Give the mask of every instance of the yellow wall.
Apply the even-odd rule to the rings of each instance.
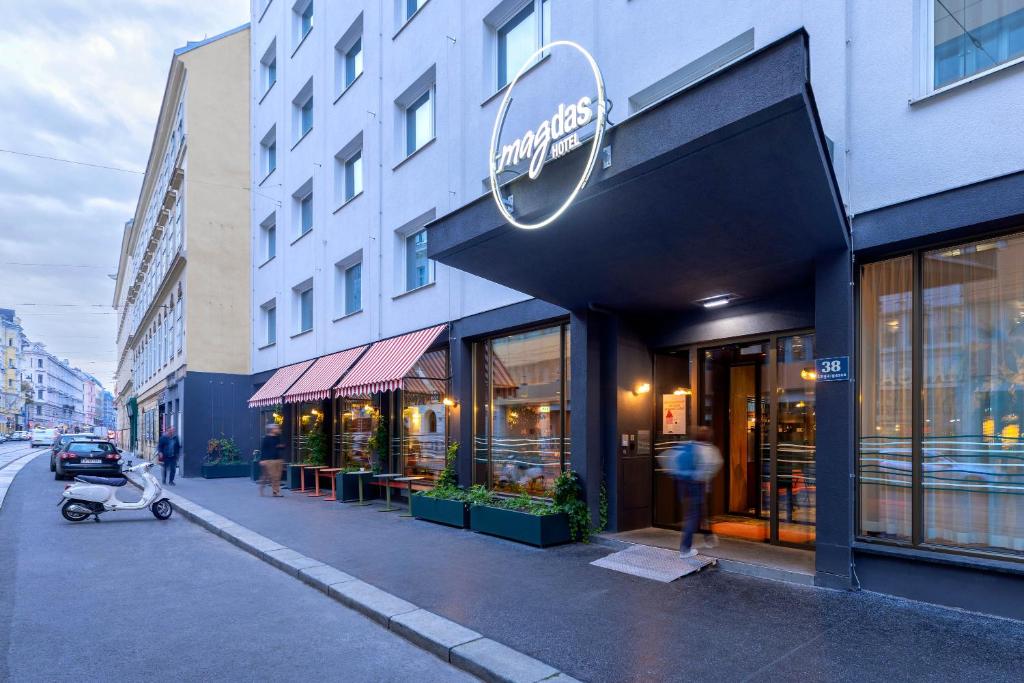
[[[247,29],[181,55],[186,68],[186,125],[187,143],[185,201],[185,246],[187,258],[185,289],[185,352],[189,371],[248,374],[250,370],[250,200],[247,188],[250,182],[250,56],[249,33]]]

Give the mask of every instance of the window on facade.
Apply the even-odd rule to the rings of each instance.
[[[276,315],[276,304],[274,300],[263,305],[264,333],[265,345],[276,344],[276,330],[277,326]]]
[[[273,40],[261,59],[262,90],[265,94],[276,82],[277,78],[276,45],[276,40]]]
[[[496,30],[497,60],[497,85],[499,89],[508,84],[530,56],[541,46],[550,41],[550,0],[530,0],[530,2]]]
[[[357,466],[363,469],[369,469],[373,467],[371,450],[368,444],[369,440],[377,428],[380,417],[380,410],[369,397],[344,397],[337,401],[341,434],[339,467]]]
[[[863,267],[861,274],[861,363],[860,534],[933,547],[947,547],[1024,556],[1024,474],[1019,470],[1024,451],[1020,425],[1024,419],[1024,284],[1024,234],[929,251]],[[914,325],[920,325],[918,346],[914,347]],[[921,288],[914,293],[915,269]],[[915,422],[914,398],[920,401]],[[915,297],[921,310],[914,310]]]
[[[361,155],[361,150],[346,160],[344,166],[345,185],[344,198],[347,202],[361,192],[363,188],[363,182],[362,171],[363,167]]]
[[[37,383],[41,384],[43,381],[43,375],[41,374],[37,374]]]
[[[44,399],[44,390],[40,388],[37,392],[37,397],[40,401]]]
[[[184,328],[183,317],[183,301],[180,296],[180,286],[179,289],[179,298],[176,313],[176,345],[177,353],[181,354],[183,347],[183,332]]]
[[[428,0],[401,0],[404,4],[404,21],[409,21],[426,2]]]
[[[362,72],[363,68],[363,52],[362,50],[361,37],[355,41],[345,54],[345,62],[344,66],[345,72],[345,87],[349,87]]]
[[[43,360],[41,359],[37,359],[37,367],[42,368],[43,366]]]
[[[425,476],[430,483],[434,482],[445,464],[446,433],[445,426],[446,411],[443,401],[448,392],[448,350],[445,348],[425,353],[412,368],[405,378],[405,387],[402,393],[401,434],[401,452],[406,476]]]
[[[311,95],[300,107],[300,121],[301,125],[300,129],[301,135],[304,135],[312,129],[313,123],[313,98]]]
[[[311,282],[300,286],[295,289],[295,321],[296,333],[306,332],[312,329],[313,325],[313,290]]]
[[[1018,0],[934,0],[932,7],[933,31],[933,87],[938,89],[1024,56],[1024,4]]]
[[[427,255],[427,232],[425,229],[406,237],[406,291],[412,290],[424,286],[430,282],[430,265]]]
[[[301,42],[313,27],[313,20],[314,4],[312,0],[304,3],[300,0],[294,7],[297,18],[296,24],[297,28],[297,42]]]
[[[272,214],[262,225],[262,239],[264,260],[270,260],[276,256],[276,216]]]
[[[473,344],[474,435],[473,440],[474,482],[502,491],[549,495],[555,479],[565,469],[570,457],[570,419],[569,330],[566,324],[496,338]]]
[[[432,89],[429,89],[405,108],[406,144],[406,155],[410,155],[431,140],[434,134],[434,120]]]
[[[42,415],[42,406],[38,406],[38,404],[36,407],[35,414],[38,416]]]
[[[261,141],[260,157],[261,167],[263,178],[271,174],[276,168],[277,157],[276,148],[276,125],[271,127]]]
[[[311,230],[313,225],[313,196],[312,192],[308,192],[298,200],[299,204],[299,209],[300,227],[299,234],[303,235]]]
[[[361,310],[361,263],[357,263],[345,269],[344,278],[344,314],[349,315]]]

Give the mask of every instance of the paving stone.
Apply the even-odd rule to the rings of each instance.
[[[326,593],[329,593],[330,586],[356,580],[354,577],[333,567],[326,565],[320,565],[300,570],[297,577],[304,582]]]
[[[297,577],[300,570],[323,565],[320,561],[307,557],[289,548],[284,548],[272,551],[265,553],[265,558],[269,563],[293,576]]]
[[[344,604],[365,614],[376,621],[388,626],[390,619],[396,615],[417,610],[417,606],[362,581],[355,580],[350,582],[341,583],[330,587],[329,594]]]
[[[483,637],[480,634],[445,618],[423,609],[394,616],[390,622],[390,628],[407,639],[432,652],[446,661],[450,660],[450,649]]]
[[[552,667],[502,644],[486,638],[481,638],[451,649],[451,663],[469,672],[486,681],[497,683],[535,683],[554,676],[560,672]]]

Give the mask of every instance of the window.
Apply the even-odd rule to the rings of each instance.
[[[939,89],[1015,60],[1024,56],[1024,4],[1016,0],[933,0],[931,4],[932,54],[932,88]]]
[[[405,380],[405,387],[401,394],[401,421],[400,447],[405,476],[426,476],[425,483],[433,483],[444,466],[446,442],[445,418],[446,412],[443,400],[448,393],[448,349],[444,348],[424,353],[407,374]]]
[[[296,45],[300,44],[312,29],[313,25],[313,20],[314,4],[312,0],[299,0],[293,7],[293,12],[295,17],[296,37]]]
[[[42,368],[43,366],[43,360],[41,359],[37,359],[37,366],[38,368]]]
[[[570,338],[568,325],[559,325],[476,342],[473,347],[473,377],[474,483],[509,492],[525,492],[535,495],[550,495],[555,479],[564,469],[569,461],[570,407],[570,377],[568,372],[570,356]]]
[[[264,331],[264,345],[276,344],[276,329],[277,325],[276,316],[276,300],[272,300],[262,305],[261,307]]]
[[[1024,310],[1019,294],[1024,284],[1024,233],[901,257],[861,267],[860,387],[862,392],[859,449],[859,531],[862,536],[934,548],[950,548],[1024,558],[1024,475],[1020,474],[1021,424],[1024,419],[1024,344],[1021,340]]]
[[[40,401],[44,399],[44,390],[40,388],[37,392],[37,397]]]
[[[351,199],[362,191],[363,180],[362,175],[362,165],[361,152],[357,152],[345,162],[345,193],[344,197],[346,201]]]
[[[313,286],[312,277],[310,279],[298,285],[293,288],[293,328],[296,334],[302,333],[311,330],[313,326]]]
[[[424,286],[430,282],[430,265],[427,256],[427,231],[423,229],[406,238],[406,290],[409,291]]]
[[[264,94],[276,83],[277,77],[276,44],[276,39],[271,42],[260,61],[261,65],[262,90]]]
[[[361,310],[361,263],[356,263],[344,271],[344,311],[347,316]]]
[[[361,38],[356,40],[350,49],[345,54],[345,87],[349,87],[362,72],[363,68],[363,56]]]
[[[181,289],[179,284],[179,295],[177,308],[175,312],[176,318],[175,330],[176,334],[176,343],[177,353],[181,354],[183,347],[183,333],[184,329],[183,318],[183,301],[180,294]]]
[[[405,152],[407,156],[412,154],[432,139],[434,134],[434,124],[432,88],[425,91],[405,109],[406,145]]]
[[[37,383],[42,384],[43,382],[43,375],[41,374],[37,374]]]
[[[300,199],[300,234],[304,234],[312,229],[313,211],[312,201],[313,201],[312,191]]]
[[[35,414],[38,416],[41,416],[42,414],[42,406],[37,405],[36,408]]]
[[[550,39],[550,0],[531,0],[528,4],[497,28],[496,34],[497,56],[497,88],[500,89],[507,85],[527,60],[540,46],[548,43]]]
[[[314,104],[313,97],[313,82],[311,77],[292,100],[293,106],[293,124],[294,138],[296,145],[312,129],[313,125]]]
[[[425,5],[427,0],[400,0],[404,6],[404,11],[403,20],[407,22],[408,21]]]
[[[260,225],[261,229],[260,238],[260,253],[262,254],[264,262],[268,261],[276,256],[276,213],[272,212]]]
[[[270,128],[270,129],[264,136],[260,143],[261,147],[260,154],[260,165],[263,179],[269,176],[276,168],[277,153],[276,146],[276,124]]]

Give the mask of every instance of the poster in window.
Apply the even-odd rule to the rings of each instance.
[[[686,434],[687,395],[664,394],[662,400],[662,434]]]

